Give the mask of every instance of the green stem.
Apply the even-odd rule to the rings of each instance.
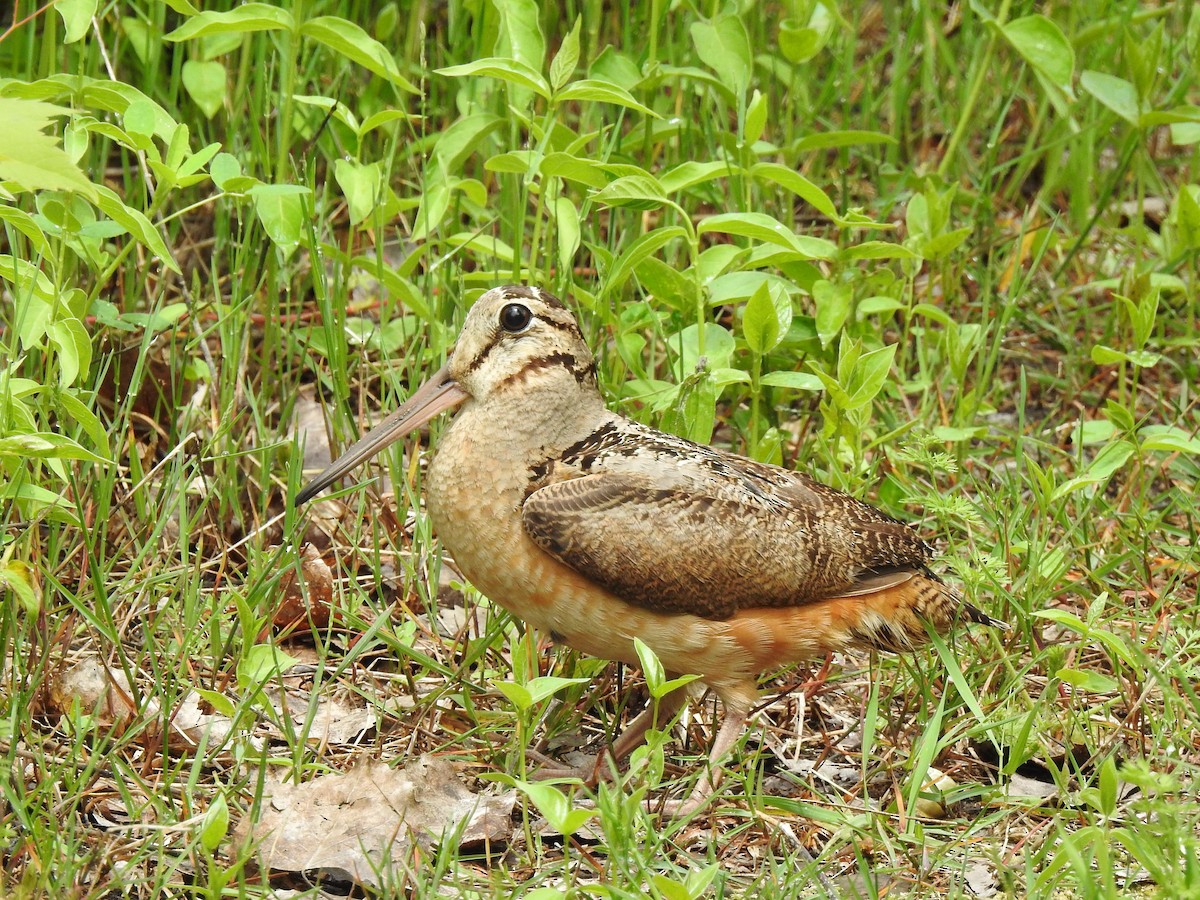
[[[983,57],[976,71],[965,103],[941,162],[938,167],[937,174],[944,178],[971,123],[974,110],[987,77],[996,45],[1001,36],[1001,30],[1008,17],[1011,0],[1004,0],[992,26],[992,32],[986,45]]]

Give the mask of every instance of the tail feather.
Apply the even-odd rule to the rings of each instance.
[[[1007,624],[988,615],[964,600],[960,592],[930,572],[921,572],[906,582],[861,599],[867,601],[858,622],[851,629],[852,642],[868,648],[900,652],[910,651],[928,643],[927,622],[942,634],[964,620],[1008,630]]]

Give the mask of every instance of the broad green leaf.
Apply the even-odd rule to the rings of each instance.
[[[569,837],[591,818],[597,814],[595,810],[573,808],[565,794],[552,784],[544,782],[536,782],[514,781],[515,786],[527,795],[544,817],[551,828],[558,833]]]
[[[490,113],[479,113],[462,118],[447,127],[439,136],[432,152],[433,161],[448,175],[458,173],[462,162],[471,154],[480,148],[485,138],[503,124],[506,120]]]
[[[588,77],[609,82],[630,91],[635,90],[644,79],[639,67],[629,55],[608,44],[590,64],[588,70]]]
[[[496,78],[518,86],[530,89],[545,99],[549,99],[551,95],[549,85],[539,72],[515,60],[495,57],[476,60],[465,64],[435,70],[435,74],[451,77],[466,77],[478,75]]]
[[[27,190],[65,190],[76,191],[93,200],[96,188],[72,162],[55,137],[43,133],[56,116],[71,115],[70,109],[39,101],[0,97],[0,179],[13,181]]]
[[[1196,455],[1200,455],[1200,437],[1175,425],[1149,425],[1139,430],[1138,435],[1142,450],[1158,450]]]
[[[1053,500],[1057,501],[1084,487],[1106,483],[1111,476],[1123,466],[1136,450],[1135,444],[1127,440],[1119,440],[1103,447],[1081,474],[1059,485],[1053,492],[1051,496]]]
[[[36,577],[28,565],[23,561],[5,558],[0,564],[0,585],[12,592],[29,615],[37,615],[41,609],[41,592],[38,586]]]
[[[753,177],[779,185],[799,197],[824,215],[835,221],[839,218],[834,204],[825,192],[793,169],[779,163],[757,163],[749,171]]]
[[[809,259],[832,259],[837,253],[837,246],[823,239],[797,235],[789,228],[764,213],[745,212],[721,214],[710,216],[700,222],[697,231],[701,234],[715,232],[739,235],[774,244],[796,252]]]
[[[748,34],[740,18],[733,15],[724,15],[711,22],[696,22],[691,25],[690,33],[698,55],[704,63],[730,85],[738,98],[744,97],[752,69],[752,56]]]
[[[95,16],[98,4],[97,0],[56,0],[53,7],[61,17],[65,27],[65,33],[61,41],[65,44],[73,43],[84,37],[90,27],[92,19]]]
[[[850,387],[854,388],[850,394],[848,406],[852,409],[865,407],[877,396],[888,376],[895,354],[897,345],[891,344],[878,349],[862,354],[858,361]]]
[[[681,238],[686,238],[687,234],[680,225],[654,229],[641,236],[622,252],[607,272],[602,295],[608,295],[619,289],[642,261],[655,253],[671,241]]]
[[[896,243],[884,241],[867,241],[842,249],[838,257],[845,261],[851,261],[885,259],[919,259],[919,255],[908,248]]]
[[[10,434],[0,438],[0,458],[8,458],[18,461],[27,457],[43,459],[70,459],[105,464],[112,462],[88,450],[69,438],[59,434],[48,432],[30,432],[21,434]]]
[[[580,221],[577,209],[569,198],[559,196],[555,201],[554,206],[555,234],[558,264],[561,272],[568,272],[572,270],[576,253],[580,247],[581,239]]]
[[[884,133],[860,130],[847,130],[810,135],[794,143],[792,148],[797,152],[806,152],[811,150],[830,149],[852,146],[875,144],[897,144],[896,138]]]
[[[822,278],[813,285],[812,291],[816,309],[815,321],[818,335],[823,347],[829,346],[841,331],[852,311],[853,293],[850,284],[834,284]]]
[[[188,60],[182,65],[182,79],[185,89],[207,118],[211,119],[223,106],[226,94],[226,69],[220,62],[207,62]]]
[[[34,255],[44,257],[48,255],[50,246],[41,228],[29,214],[15,207],[6,205],[0,204],[0,222],[6,223],[24,235],[29,241]]]
[[[328,47],[346,58],[363,67],[402,90],[419,96],[420,90],[401,74],[394,57],[383,44],[373,38],[357,24],[336,16],[320,16],[304,22],[300,28],[300,34]]]
[[[650,175],[630,175],[616,179],[592,195],[592,200],[609,206],[645,210],[656,208],[667,202],[667,196],[656,178]]]
[[[777,371],[764,374],[760,380],[761,385],[797,390],[801,390],[818,392],[824,389],[821,379],[815,374],[791,371]]]
[[[224,190],[227,182],[234,178],[241,176],[242,172],[240,162],[232,155],[221,151],[213,159],[209,169],[211,178],[217,187]]]
[[[178,42],[216,34],[236,33],[240,34],[269,30],[295,30],[295,23],[291,13],[284,9],[264,3],[245,3],[227,12],[205,11],[188,19],[184,24],[165,36],[165,40]]]
[[[743,143],[748,146],[752,145],[761,138],[764,132],[768,116],[768,97],[755,89],[747,106],[745,121],[742,138]]]
[[[827,44],[836,23],[825,3],[818,2],[812,5],[812,12],[806,24],[794,17],[781,20],[778,37],[780,50],[788,61],[795,64],[809,61]]]
[[[672,372],[677,380],[682,381],[697,370],[701,357],[705,358],[708,369],[715,371],[728,368],[736,347],[734,337],[728,330],[713,322],[706,322],[703,326],[704,348],[700,346],[701,329],[694,323],[666,338],[666,344],[675,355],[672,365]]]
[[[553,90],[558,91],[569,82],[578,64],[580,56],[580,32],[582,17],[577,16],[573,27],[563,40],[550,66],[549,75],[550,84]]]
[[[672,194],[698,184],[735,174],[742,170],[725,161],[705,162],[687,161],[658,176],[659,183],[666,194]]]
[[[215,851],[220,845],[227,835],[229,823],[229,810],[223,793],[218,791],[206,811],[201,823],[198,836],[202,845],[210,852]]]
[[[1057,678],[1066,683],[1078,689],[1095,693],[1114,693],[1118,691],[1120,686],[1117,680],[1107,675],[1091,670],[1083,670],[1067,668],[1061,668],[1056,673]]]
[[[169,269],[177,273],[181,271],[160,233],[150,221],[141,211],[125,205],[115,193],[106,187],[96,186],[95,204],[103,213],[123,227],[133,238],[148,248]]]
[[[268,236],[286,257],[291,255],[297,248],[304,233],[307,219],[306,200],[312,192],[301,185],[283,184],[262,184],[251,189],[248,193],[254,201],[255,212]]]
[[[1013,20],[1004,24],[1002,30],[1006,38],[1027,63],[1043,75],[1054,85],[1070,96],[1075,60],[1074,50],[1058,26],[1044,15],[1036,14]]]
[[[241,690],[248,691],[259,689],[288,669],[297,664],[299,660],[291,656],[275,645],[267,644],[257,644],[252,646],[237,665],[237,682]]]
[[[420,120],[420,116],[411,115],[403,109],[384,109],[370,115],[363,121],[357,132],[360,138],[366,135],[373,130],[400,120]]]
[[[493,686],[520,711],[524,712],[532,707],[533,701],[531,694],[524,686],[510,681],[492,681]]]
[[[47,335],[59,352],[59,383],[64,388],[69,388],[81,375],[86,376],[90,368],[92,356],[91,338],[82,322],[73,316],[63,316],[51,324],[47,330]]]
[[[546,43],[540,24],[541,4],[533,0],[490,0],[502,20],[493,51],[498,56],[508,57],[531,69],[540,72],[546,60]]]
[[[571,83],[557,93],[555,101],[592,101],[608,103],[632,109],[655,118],[661,118],[656,112],[640,103],[630,94],[622,88],[607,81],[585,79]]]
[[[382,164],[378,162],[365,164],[346,159],[337,159],[334,163],[334,176],[347,201],[351,224],[355,225],[365,220],[377,208],[380,201],[383,184]]]
[[[1134,127],[1139,124],[1140,108],[1135,86],[1129,81],[1106,73],[1085,69],[1080,78],[1081,87],[1101,103]]]
[[[598,163],[593,160],[562,152],[546,154],[541,163],[540,171],[544,178],[556,177],[580,183],[592,188],[600,189],[609,183],[608,177]]]
[[[742,323],[743,333],[748,346],[753,353],[759,356],[766,354],[776,346],[784,330],[780,328],[768,283],[764,281],[748,300],[743,315]]]

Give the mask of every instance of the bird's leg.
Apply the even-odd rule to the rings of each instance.
[[[739,740],[748,712],[739,708],[731,708],[727,706],[723,721],[713,741],[708,758],[706,770],[688,797],[683,800],[669,801],[659,807],[665,815],[683,817],[692,814],[703,805],[720,781],[722,773],[722,763],[724,758]]]
[[[612,764],[618,764],[645,742],[647,731],[653,727],[663,727],[671,721],[687,700],[688,694],[685,686],[671,691],[659,700],[657,704],[653,701],[628,724],[617,737],[608,751],[598,754],[593,764],[573,768],[550,765],[539,769],[534,778],[541,780],[551,778],[578,777],[591,787],[601,779],[610,777],[613,773]],[[669,679],[678,677],[668,672],[665,676]]]

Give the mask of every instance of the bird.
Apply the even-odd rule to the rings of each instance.
[[[457,409],[430,461],[424,485],[427,515],[458,569],[480,592],[556,642],[604,659],[639,665],[635,638],[654,651],[667,674],[695,675],[722,700],[724,718],[710,746],[707,769],[676,813],[694,812],[713,792],[723,759],[736,744],[758,695],[759,674],[850,647],[899,652],[913,651],[959,621],[1006,627],[973,605],[930,568],[935,549],[907,524],[804,473],[770,465],[654,429],[609,410],[598,387],[596,361],[571,310],[554,295],[537,286],[505,285],[486,291],[472,306],[446,364],[295,496],[301,506],[378,452],[446,411]],[[681,686],[639,714],[610,747],[617,762],[643,742],[647,729],[674,716],[688,698]]]

